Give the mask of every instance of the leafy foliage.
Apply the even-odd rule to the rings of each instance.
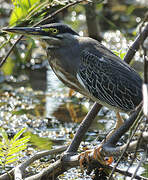
[[[29,18],[29,13],[30,13],[40,4],[40,0],[20,0],[22,1],[18,0],[12,0],[14,7],[14,8],[11,15],[10,20],[10,25],[15,25],[19,23],[19,21],[21,21],[25,18]]]
[[[114,50],[113,53],[117,55],[118,56],[123,60],[126,53],[127,52],[122,52],[122,50],[118,51],[120,52]]]
[[[26,129],[27,128],[24,128],[17,133],[10,141],[8,138],[8,136],[6,132],[3,128],[0,129],[0,133],[2,137],[2,141],[0,143],[0,164],[4,169],[6,165],[14,162],[18,160],[21,154],[21,151],[26,149],[27,147],[27,142],[29,141],[30,137],[29,135],[24,137],[20,138],[22,134],[23,134]]]
[[[27,131],[25,134],[25,136],[28,136],[29,134],[30,138],[30,143],[35,147],[37,147],[37,149],[42,149],[43,150],[47,149],[48,150],[52,148],[53,143],[51,139],[49,138],[44,137],[40,137],[39,135],[31,133],[32,132]]]
[[[8,57],[7,61],[3,66],[1,69],[5,76],[6,75],[11,75],[13,72],[15,66],[15,62],[13,61],[11,57]]]
[[[10,20],[9,22],[10,26],[24,26],[24,25],[26,26],[32,24],[32,25],[39,21],[49,14],[53,12],[52,6],[54,9],[54,11],[59,8],[65,5],[65,4],[64,0],[63,2],[55,0],[12,0],[14,7],[14,8],[11,14]],[[56,5],[56,9],[55,7]]]

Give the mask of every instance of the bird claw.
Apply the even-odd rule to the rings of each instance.
[[[93,158],[99,161],[101,164],[106,165],[110,165],[113,161],[113,157],[106,157],[108,158],[101,156],[101,154],[100,153],[102,149],[102,146],[98,146],[100,147],[94,149]]]
[[[80,165],[81,170],[83,170],[83,166],[84,162],[85,162],[89,163],[90,161],[90,159],[89,155],[92,151],[93,150],[88,150],[86,151],[81,153],[78,158]]]
[[[108,157],[108,158],[101,156],[100,151],[101,153],[102,146],[100,146],[96,148],[93,150],[88,150],[80,154],[78,158],[80,165],[81,170],[83,170],[83,166],[85,162],[89,163],[90,162],[90,158],[89,154],[93,153],[93,158],[99,162],[100,163],[106,166],[111,164],[113,161],[113,157]]]

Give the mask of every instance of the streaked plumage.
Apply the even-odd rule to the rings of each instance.
[[[81,37],[74,31],[66,25],[58,23],[53,23],[41,27],[31,28],[19,28],[6,29],[7,31],[12,32],[30,35],[38,36],[47,43],[47,55],[50,65],[55,73],[61,81],[69,87],[81,93],[95,101],[110,108],[117,110],[122,111],[128,112],[134,109],[142,100],[142,80],[138,74],[127,64],[105,47],[97,41],[91,38],[87,37]]]

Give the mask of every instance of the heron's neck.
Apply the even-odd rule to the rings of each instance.
[[[62,68],[67,72],[71,73],[75,75],[77,71],[77,68],[79,64],[80,58],[79,60],[80,56],[79,49],[77,46],[73,46],[69,47],[48,49],[47,54],[49,62],[50,65],[58,68],[58,67]]]

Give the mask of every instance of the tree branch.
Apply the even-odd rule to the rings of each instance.
[[[63,152],[64,151],[67,149],[67,146],[63,146],[56,149],[54,149],[47,151],[49,150],[45,151],[42,151],[37,153],[33,156],[24,162],[19,165],[15,168],[14,168],[10,171],[9,172],[2,175],[0,177],[1,180],[9,180],[10,178],[11,175],[13,178],[14,174],[20,176],[18,173],[16,174],[14,173],[19,172],[20,173],[21,171],[21,176],[24,176],[25,169],[32,163],[37,160],[44,156],[50,155]],[[17,177],[14,178],[17,179]]]
[[[67,153],[76,153],[79,146],[85,134],[88,130],[88,129],[92,123],[99,111],[102,107],[103,106],[97,103],[94,103],[93,107],[91,109],[88,113],[87,115],[82,122],[79,127],[79,128],[76,133],[73,139],[71,144],[70,145],[67,150]]]
[[[44,169],[39,173],[35,175],[25,178],[23,179],[27,180],[31,180],[50,179],[54,179],[59,175],[63,173],[69,169],[73,167],[79,166],[79,155],[73,155],[75,156],[67,155],[63,160],[63,158],[50,165],[50,166]],[[26,168],[32,163],[37,160],[44,156],[51,155],[51,154],[60,153],[66,150],[67,146],[64,146],[62,147],[48,151],[39,152],[32,157],[27,160],[23,163],[12,169],[9,173],[13,178],[14,174],[15,174],[17,179],[21,173],[21,177],[24,177],[25,175],[24,173]],[[129,144],[128,143],[124,145],[119,147],[118,150],[117,154],[119,155],[124,150],[128,147],[127,152],[130,152],[134,150],[137,145],[138,141],[134,141]],[[148,144],[148,132],[143,132],[143,134],[140,145],[141,149],[147,142]],[[131,177],[132,175],[132,173],[126,172],[117,168],[115,168],[115,171],[120,173],[121,174],[126,175]],[[8,174],[7,173],[5,174],[0,176],[0,179],[5,180],[9,180],[10,178]],[[92,152],[89,157],[90,157],[90,163],[95,162],[96,162],[96,159],[94,159],[94,156]],[[114,167],[110,166],[106,168],[108,168],[112,170],[113,168]],[[140,179],[140,176],[136,176],[135,179]],[[143,180],[148,180],[147,178],[143,178],[142,176]],[[19,174],[16,174],[15,173],[15,172],[19,172]]]
[[[120,149],[120,147],[117,147],[115,146],[119,140],[122,136],[123,135],[126,133],[133,124],[139,115],[139,113],[141,110],[141,105],[136,111],[132,113],[132,115],[127,119],[129,120],[126,120],[122,126],[118,129],[117,130],[108,140],[107,142],[103,144],[102,148],[102,152],[101,154],[105,156],[116,155],[117,155],[117,151],[118,152],[123,149]],[[120,153],[121,155],[121,152]]]
[[[92,2],[92,3],[85,5],[85,9],[86,21],[88,32],[88,36],[99,41],[100,43],[103,40],[102,35],[101,37],[100,30],[98,24],[98,20],[96,12],[96,2]]]
[[[129,64],[132,59],[139,48],[141,43],[142,45],[144,41],[148,36],[148,23],[144,28],[142,32],[138,35],[131,47],[129,49],[127,53],[124,58],[125,59],[123,60]]]

